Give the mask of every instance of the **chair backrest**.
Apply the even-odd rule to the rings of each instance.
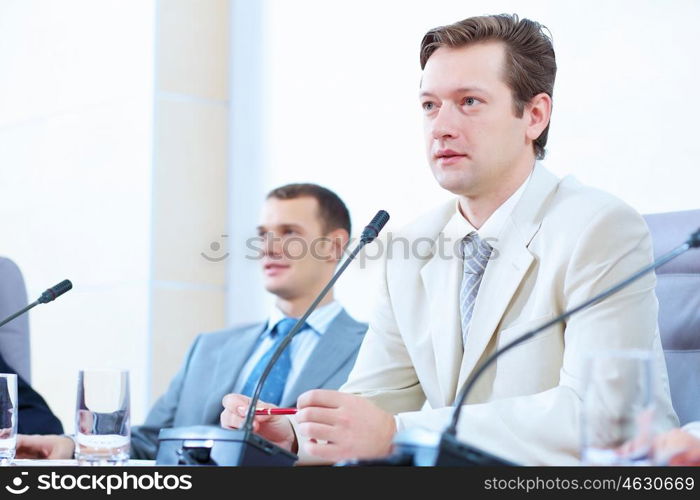
[[[29,324],[28,314],[17,318],[0,328],[0,353],[5,361],[23,378],[29,383],[31,382]],[[27,295],[24,280],[18,266],[8,258],[0,257],[0,321],[6,317],[27,305]]]
[[[658,269],[656,293],[659,301],[659,327],[667,364],[673,405],[682,425],[691,421],[700,421],[700,249],[691,250]],[[700,227],[700,210],[645,215],[645,219],[651,232],[654,248],[654,253],[657,258],[686,241],[690,235]]]

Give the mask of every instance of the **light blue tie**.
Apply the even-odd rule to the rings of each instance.
[[[268,377],[264,383],[259,400],[279,406],[291,368],[291,361],[290,346],[288,345],[284,350],[270,372]],[[260,359],[253,369],[246,382],[241,392],[243,395],[252,396],[259,379],[277,347],[291,330],[298,320],[291,318],[284,318],[274,327],[270,334],[275,343],[272,346]],[[304,324],[300,330],[305,329],[308,325]]]
[[[462,244],[463,268],[463,274],[460,292],[460,309],[462,333],[463,345],[466,345],[466,340],[469,330],[474,307],[480,284],[492,251],[492,247],[486,242],[480,239],[476,232],[472,232],[464,238]]]

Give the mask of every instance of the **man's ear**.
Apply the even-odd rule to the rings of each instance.
[[[552,109],[552,99],[547,93],[540,93],[533,97],[525,107],[525,115],[527,118],[527,124],[526,135],[529,140],[533,142],[541,135],[549,123]]]
[[[326,237],[330,239],[331,248],[329,253],[329,257],[333,258],[336,263],[340,261],[349,241],[349,233],[344,229],[338,228],[328,233]]]

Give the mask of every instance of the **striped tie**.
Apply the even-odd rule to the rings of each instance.
[[[472,232],[465,237],[462,242],[463,269],[464,269],[460,291],[460,308],[461,322],[463,345],[466,345],[466,340],[478,291],[484,272],[492,251],[492,247],[486,242],[481,240],[476,232]]]

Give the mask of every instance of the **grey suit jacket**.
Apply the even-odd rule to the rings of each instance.
[[[131,457],[138,459],[155,459],[158,444],[157,437],[161,428],[195,425],[218,425],[220,413],[223,409],[221,402],[224,395],[230,393],[242,368],[254,349],[259,338],[265,330],[266,322],[199,335],[190,348],[181,368],[172,381],[166,393],[159,398],[149,413],[143,426],[132,427]],[[284,396],[279,406],[295,406],[298,396],[304,392],[315,388],[338,389],[345,381],[352,368],[368,324],[357,322],[342,309],[319,341],[294,385]]]

